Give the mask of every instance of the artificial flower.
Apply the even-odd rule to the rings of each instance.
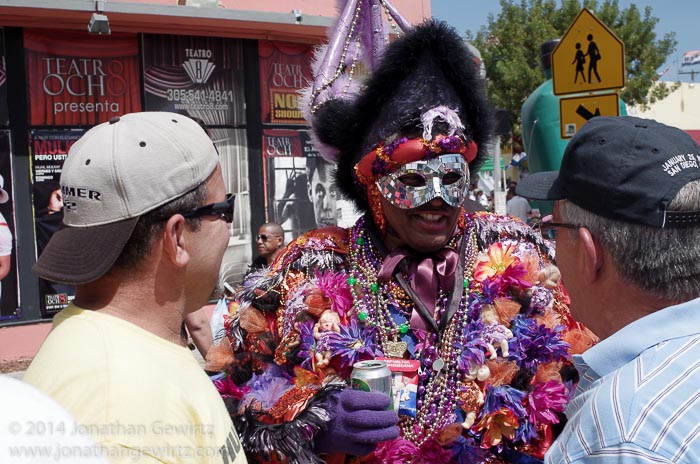
[[[346,368],[351,368],[357,361],[383,356],[381,349],[374,339],[375,328],[365,327],[358,324],[356,320],[352,319],[349,325],[340,324],[340,332],[334,332],[329,335],[328,340],[328,348],[331,352],[331,356],[340,356],[341,369]]]
[[[265,411],[269,410],[281,397],[286,391],[294,387],[294,386],[286,377],[282,376],[279,367],[265,371],[262,375],[253,374],[253,377],[246,384],[250,389],[244,397],[239,407],[241,409],[251,405],[258,407]]]
[[[510,355],[509,359],[515,360],[519,366],[534,371],[540,363],[562,360],[566,358],[570,346],[562,338],[562,333],[565,327],[561,325],[551,329],[543,325],[538,325],[535,320],[525,318],[520,315],[513,320],[511,327],[514,336],[509,343]]]
[[[346,274],[338,272],[326,271],[322,273],[317,271],[315,281],[316,284],[330,301],[330,308],[339,314],[346,321],[346,314],[352,307],[353,302],[352,298],[351,289],[348,283]]]
[[[478,320],[470,323],[464,328],[464,344],[456,343],[455,346],[460,352],[458,362],[460,371],[468,372],[472,366],[478,366],[483,364],[485,358],[484,354],[486,350],[486,344],[481,336],[483,328],[483,323]]]
[[[379,464],[402,464],[411,462],[417,451],[417,447],[411,442],[399,436],[398,438],[389,441],[381,442],[379,444],[369,459],[360,458],[360,462],[364,463]]]
[[[414,464],[445,464],[450,463],[452,455],[449,449],[444,448],[438,444],[435,440],[431,439],[418,449],[411,462]]]
[[[467,464],[480,463],[485,461],[488,455],[487,451],[480,448],[478,444],[474,442],[473,438],[468,438],[461,436],[451,445],[450,449],[453,461],[459,464]]]
[[[513,411],[504,407],[489,414],[485,414],[479,422],[471,429],[477,432],[483,432],[481,447],[485,449],[498,445],[502,442],[503,438],[512,439],[515,437],[515,432],[519,425],[518,419]]]
[[[486,414],[493,413],[504,408],[511,410],[519,417],[525,417],[527,413],[523,405],[523,403],[526,397],[526,393],[508,385],[493,386],[489,385],[487,388],[483,409]]]
[[[559,417],[555,412],[564,412],[568,399],[568,390],[564,385],[554,380],[551,380],[544,383],[538,383],[528,395],[525,404],[529,417],[530,423],[536,423],[555,424],[559,422]]]
[[[228,376],[222,379],[217,379],[213,381],[214,385],[219,393],[225,398],[234,398],[237,400],[243,399],[241,398],[250,391],[250,387],[238,387],[234,382],[231,377]]]
[[[519,258],[513,255],[514,245],[510,244],[504,248],[501,242],[497,242],[488,248],[487,255],[481,257],[474,273],[474,279],[478,282],[483,282],[485,279],[494,277],[502,274],[514,263],[519,262]]]
[[[302,367],[310,371],[313,371],[312,362],[317,351],[317,341],[313,334],[314,321],[305,321],[297,324],[300,342],[298,350],[298,355],[302,360],[301,367]]]

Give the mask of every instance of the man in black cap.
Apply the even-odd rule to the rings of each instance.
[[[700,149],[687,133],[651,120],[628,117],[596,117],[586,123],[567,145],[559,172],[532,173],[517,186],[519,195],[540,200],[556,200],[552,222],[541,224],[543,231],[556,240],[557,263],[571,297],[572,314],[600,337],[601,342],[573,359],[581,378],[575,396],[567,410],[568,424],[546,455],[546,463],[573,463],[668,462],[689,464],[700,462],[700,320]]]
[[[568,335],[580,329],[570,319],[547,245],[525,223],[506,216],[463,212],[470,177],[488,156],[491,111],[484,94],[479,69],[460,36],[444,23],[427,21],[392,42],[355,99],[342,98],[347,85],[336,85],[340,93],[315,103],[310,119],[321,155],[337,163],[335,186],[365,214],[350,228],[327,227],[311,231],[289,244],[266,275],[244,283],[239,311],[227,326],[234,351],[229,383],[221,386],[239,423],[248,457],[261,462],[344,462],[343,453],[359,457],[374,452],[368,462],[493,462],[541,458],[569,394],[558,369],[569,359]],[[393,402],[385,376],[366,383],[371,392],[347,388],[366,384],[351,373],[356,362],[380,359],[392,370]],[[317,90],[330,88],[321,81]],[[354,68],[341,60],[339,67]]]

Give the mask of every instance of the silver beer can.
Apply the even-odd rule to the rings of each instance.
[[[382,392],[392,397],[392,374],[385,361],[379,360],[367,360],[354,363],[351,375],[351,388],[358,390],[365,391]]]

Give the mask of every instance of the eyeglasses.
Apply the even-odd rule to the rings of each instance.
[[[264,242],[273,237],[280,237],[277,235],[272,235],[262,234],[258,234],[256,238],[256,240],[261,240]]]
[[[192,210],[180,213],[184,218],[194,218],[204,216],[213,216],[218,219],[222,219],[229,223],[233,223],[234,208],[235,194],[228,193],[225,201],[205,205]]]
[[[534,223],[532,227],[538,231],[543,237],[550,240],[554,240],[556,237],[556,229],[559,228],[578,229],[585,226],[579,224],[561,223],[554,222],[548,221],[539,221]]]

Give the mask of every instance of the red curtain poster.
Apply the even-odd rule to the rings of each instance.
[[[63,205],[59,182],[63,164],[70,148],[83,134],[83,130],[77,129],[30,130],[30,156],[33,200],[36,240],[36,256],[40,256],[47,243],[55,231],[60,227],[63,217]],[[42,316],[48,316],[66,307],[73,298],[74,290],[72,286],[50,282],[39,278],[39,287]]]
[[[60,32],[28,29],[23,32],[26,57],[30,107],[30,124],[34,126],[41,125],[94,125],[107,121],[113,116],[141,110],[137,35],[133,34],[114,34],[107,36],[91,35],[86,32],[66,31]]]
[[[171,111],[199,118],[209,126],[238,125],[245,125],[244,74],[242,42],[234,39],[161,35],[144,35],[143,42],[145,101],[145,108],[149,111]]]
[[[259,41],[259,53],[261,88],[261,119],[262,123],[283,124],[307,124],[302,116],[297,104],[299,90],[308,86],[312,81],[312,75],[310,65],[314,46],[281,42]]]
[[[5,319],[16,318],[20,316],[18,293],[16,232],[15,227],[13,186],[12,177],[10,132],[6,131],[0,131],[0,320]]]

